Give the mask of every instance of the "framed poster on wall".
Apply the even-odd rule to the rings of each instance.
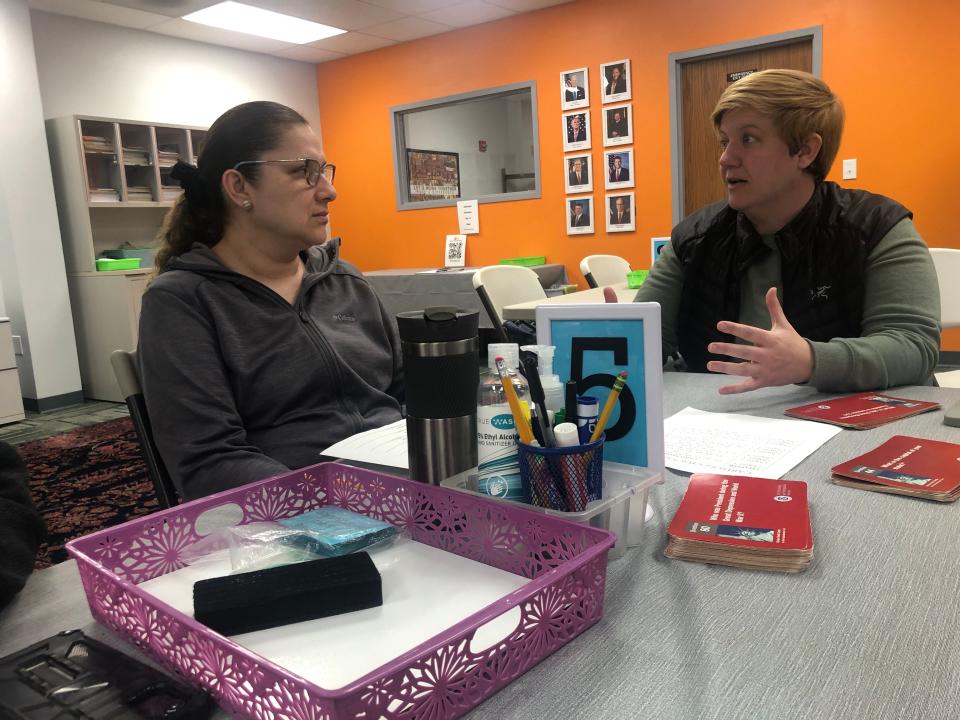
[[[459,154],[451,152],[411,149],[407,148],[408,189],[410,201],[418,201],[460,198]]]

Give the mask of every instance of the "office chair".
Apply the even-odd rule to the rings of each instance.
[[[503,326],[502,308],[507,305],[546,298],[546,293],[540,283],[538,275],[530,268],[508,265],[495,265],[482,268],[475,272],[472,279],[473,285],[492,323],[499,342],[510,342]]]
[[[130,412],[140,444],[146,466],[161,508],[169,508],[179,503],[180,499],[154,442],[151,426],[140,382],[135,352],[116,350],[111,354],[111,363],[123,396]]]
[[[628,262],[619,256],[607,255],[588,255],[580,261],[580,268],[590,288],[606,286],[627,281],[627,275],[631,270]]]
[[[935,266],[940,290],[941,314],[941,327],[946,328],[960,327],[960,263],[960,250],[944,248],[929,248]],[[934,374],[938,384],[943,387],[960,387],[960,370],[954,370]]]

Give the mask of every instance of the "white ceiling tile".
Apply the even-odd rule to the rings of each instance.
[[[403,42],[441,33],[453,30],[452,26],[430,21],[415,17],[408,17],[368,28],[365,30],[370,34],[395,40],[399,42]]]
[[[485,0],[490,4],[511,10],[518,13],[528,12],[571,2],[573,0]]]
[[[504,8],[498,7],[481,2],[462,2],[455,5],[422,14],[422,18],[460,28],[496,20],[511,16],[513,12]]]
[[[510,16],[514,12],[525,12],[571,1],[567,0],[321,0],[239,0],[252,5],[339,27],[349,31],[363,28],[363,33],[351,32],[311,44],[311,48],[347,55],[376,49],[398,42],[404,42]],[[31,9],[62,14],[117,25],[142,29],[208,43],[273,54],[295,45],[183,21],[180,16],[216,4],[220,0],[28,0]],[[324,60],[303,60],[316,63]]]
[[[404,14],[356,0],[324,0],[320,2],[313,0],[240,0],[263,8],[348,30],[360,29],[401,18]]]
[[[167,16],[159,14],[115,6],[92,0],[31,0],[28,6],[32,9],[118,25],[127,27],[143,29],[167,20]]]
[[[168,17],[180,17],[184,15],[219,3],[222,0],[103,0],[103,4],[123,7],[155,13]],[[249,4],[256,5],[258,0],[247,0]]]
[[[395,44],[396,41],[359,32],[349,32],[344,34],[335,36],[310,43],[305,47],[315,47],[340,53],[351,54],[366,52]]]
[[[156,26],[150,28],[150,31],[210,44],[221,45],[251,51],[271,54],[284,49],[298,47],[294,44],[199,24],[177,18],[168,20]]]
[[[342,58],[348,55],[344,53],[340,53],[306,45],[300,45],[273,53],[276,56],[308,63],[321,63]]]
[[[452,5],[462,2],[462,0],[364,0],[368,3],[380,7],[397,11],[400,13],[411,15],[416,15]]]

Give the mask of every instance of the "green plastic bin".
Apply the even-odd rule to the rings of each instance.
[[[96,269],[99,271],[114,271],[121,270],[140,269],[141,258],[125,258],[121,259],[103,258],[96,258]]]
[[[149,248],[122,247],[113,249],[106,250],[101,253],[101,257],[105,258],[120,259],[139,258],[141,261],[140,268],[148,268],[153,267],[154,263],[155,249]]]
[[[628,288],[639,288],[647,278],[649,270],[636,270],[628,273],[627,276]]]
[[[521,266],[525,267],[538,266],[546,264],[546,256],[530,256],[528,257],[522,257],[503,259],[498,264]]]

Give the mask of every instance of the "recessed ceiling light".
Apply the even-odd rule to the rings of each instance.
[[[345,33],[345,30],[229,0],[183,16],[183,19],[205,25],[297,44],[303,44]]]

